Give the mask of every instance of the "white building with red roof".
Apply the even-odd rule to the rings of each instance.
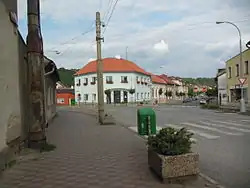
[[[151,83],[151,75],[147,72],[132,62],[121,58],[105,58],[102,60],[103,64],[103,75],[104,91],[105,95],[104,100],[107,103],[117,103],[136,102],[147,101],[151,100],[151,91],[150,87]],[[80,93],[81,98],[80,102],[93,103],[97,103],[98,96],[97,87],[97,61],[95,60],[90,62],[77,72],[74,79],[75,85],[75,91],[76,99]]]

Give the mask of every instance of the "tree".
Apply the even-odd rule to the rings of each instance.
[[[207,90],[206,95],[210,97],[214,97],[218,95],[217,87],[213,87],[215,88],[209,89]]]
[[[158,92],[160,96],[161,96],[163,92],[162,88],[160,88]]]
[[[193,89],[194,88],[188,88],[188,96],[191,97],[195,96]]]
[[[175,94],[177,95],[175,96],[180,96],[180,94],[177,90]]]
[[[129,90],[129,92],[131,95],[135,93],[135,89],[130,88],[132,89]]]
[[[109,95],[111,92],[111,90],[109,89],[107,89],[103,92],[107,95]]]
[[[165,94],[167,97],[172,97],[172,91],[166,91]]]

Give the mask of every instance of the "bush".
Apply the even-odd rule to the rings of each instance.
[[[169,128],[165,128],[161,129],[159,133],[154,136],[149,136],[148,141],[148,145],[156,152],[160,154],[168,156],[179,155],[183,154],[190,153],[192,143],[191,139],[193,135],[193,133],[188,132],[185,128],[179,129],[172,128],[168,127]]]
[[[204,104],[200,106],[202,107],[200,108],[207,109],[219,109],[219,105],[215,104]]]

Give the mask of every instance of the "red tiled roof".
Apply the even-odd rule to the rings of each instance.
[[[134,63],[130,61],[124,59],[112,58],[105,58],[102,60],[103,64],[103,72],[134,72],[141,73],[147,75],[149,75],[146,71],[141,68]],[[78,75],[92,73],[96,73],[97,71],[97,62],[96,60],[90,62],[77,72],[75,75]]]
[[[167,75],[163,74],[159,76],[161,77],[159,78],[163,78],[161,79],[165,80],[166,84],[170,84],[173,85],[174,83]]]
[[[149,73],[151,74],[151,78],[153,83],[163,84],[167,84],[165,80],[160,77],[160,76]]]

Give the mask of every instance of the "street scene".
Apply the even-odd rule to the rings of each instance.
[[[197,108],[175,105],[177,106],[161,106],[155,108],[157,119],[157,125],[158,129],[169,126],[174,128],[187,127],[190,131],[194,133],[194,138],[196,142],[192,148],[200,153],[201,161],[201,172],[219,182],[226,187],[248,187],[249,183],[249,168],[250,164],[248,159],[250,155],[249,150],[244,148],[248,145],[250,138],[249,140],[250,132],[250,116],[244,116],[232,113],[225,113],[203,110]],[[109,107],[112,112],[118,121],[133,131],[137,131],[136,126],[137,117],[136,119],[136,108],[126,107],[119,107],[113,108]]]
[[[0,0],[0,47],[1,51],[0,62],[0,110],[0,188],[99,188],[103,187],[122,188],[250,188],[250,91],[249,87],[250,73],[250,29],[249,0],[223,2],[222,0],[204,2],[193,0],[188,1],[150,0],[125,1],[113,0],[75,0],[58,2],[49,0]]]

